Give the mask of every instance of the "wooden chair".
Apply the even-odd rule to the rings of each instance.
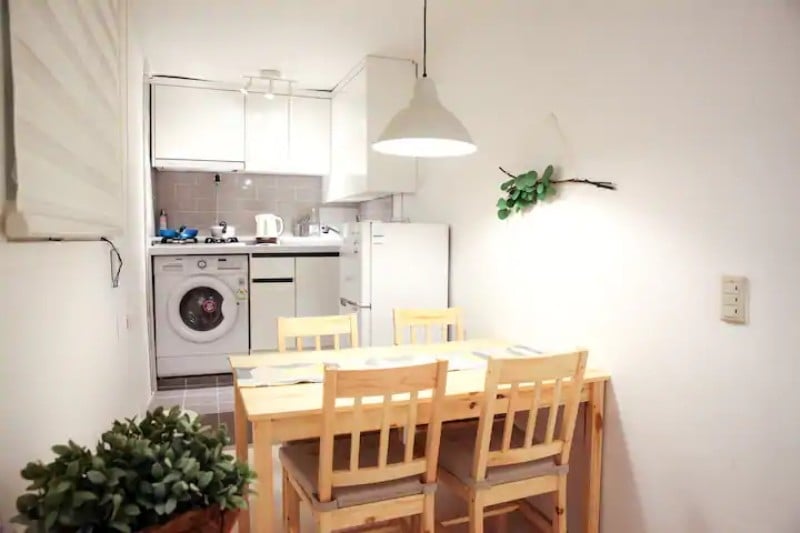
[[[404,330],[408,328],[410,344],[417,344],[416,330],[421,327],[425,329],[425,343],[430,343],[432,339],[431,335],[434,327],[440,326],[442,343],[448,341],[448,326],[454,326],[454,341],[464,341],[464,334],[461,308],[448,308],[446,309],[394,309],[394,345],[404,344]]]
[[[566,496],[568,461],[580,402],[587,352],[583,351],[553,356],[493,359],[489,360],[485,386],[485,396],[477,428],[445,430],[442,436],[442,454],[440,458],[440,480],[468,503],[470,533],[482,533],[486,516],[500,515],[501,529],[505,529],[505,514],[517,509],[536,526],[550,528],[559,533],[567,533]],[[529,497],[550,492],[555,493],[555,508],[552,521],[524,500]],[[539,409],[549,407],[546,425],[537,433],[537,416]],[[527,412],[527,423],[517,426],[515,420],[517,412]],[[554,384],[550,395],[550,388],[543,394],[542,383],[552,380]],[[462,518],[442,522],[446,526],[468,521]],[[506,415],[496,419],[495,414]]]
[[[322,336],[333,336],[333,348],[339,350],[341,346],[339,335],[348,335],[350,340],[350,347],[358,347],[359,343],[357,315],[352,314],[348,315],[338,315],[307,317],[278,317],[278,352],[287,352],[287,338],[294,338],[296,351],[303,351],[303,337],[314,337],[316,350],[322,349]]]
[[[441,430],[442,407],[447,377],[447,361],[399,368],[366,370],[339,370],[335,367],[326,367],[324,375],[322,429],[320,440],[291,443],[281,447],[280,458],[283,469],[284,517],[285,531],[299,531],[299,500],[309,504],[320,532],[325,533],[338,529],[398,520],[404,517],[412,517],[412,523],[419,524],[418,515],[422,515],[420,531],[434,533],[434,497]],[[424,448],[417,446],[415,454],[415,431],[409,431],[405,444],[394,427],[417,428],[419,393],[432,390],[428,430]],[[341,398],[351,399],[353,403],[341,402]],[[348,406],[336,410],[344,403]]]

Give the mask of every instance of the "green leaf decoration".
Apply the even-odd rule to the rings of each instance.
[[[98,485],[103,484],[107,481],[107,477],[101,472],[97,470],[91,470],[87,472],[87,477],[91,483]]]
[[[154,463],[151,468],[151,474],[155,480],[161,480],[164,476],[164,470],[163,466],[159,463]]]
[[[86,491],[76,491],[73,496],[72,502],[74,507],[78,507],[84,503],[91,501],[96,501],[98,498],[96,494],[92,492]]]
[[[47,513],[44,524],[45,531],[50,531],[55,524],[58,517],[58,509],[54,509]]]
[[[530,170],[503,182],[499,188],[506,194],[497,201],[498,218],[505,221],[512,213],[526,211],[551,194],[553,189],[551,180],[554,172],[553,165],[548,165],[541,175],[535,170]],[[509,173],[503,170],[507,175]]]
[[[538,173],[535,171],[530,171],[524,175],[525,177],[525,185],[529,188],[533,187],[537,181],[538,179]]]
[[[65,475],[73,478],[78,476],[80,472],[80,462],[77,460],[69,462]]]
[[[114,494],[112,497],[112,512],[111,514],[112,518],[116,518],[119,512],[122,501],[122,494]]]
[[[145,480],[141,480],[139,483],[138,488],[140,493],[145,494],[153,494],[153,485]]]
[[[16,499],[20,522],[28,524],[30,531],[140,531],[166,522],[178,514],[190,509],[202,509],[216,505],[223,509],[246,506],[245,496],[253,492],[248,486],[256,477],[246,463],[241,463],[222,449],[231,441],[226,429],[204,426],[196,419],[182,413],[178,406],[167,411],[160,407],[139,419],[133,418],[114,421],[109,430],[103,433],[93,449],[85,448],[71,441],[66,445],[53,446],[54,457],[48,464],[38,461],[28,463],[20,474],[29,483],[28,490]]]
[[[59,456],[63,456],[68,455],[71,451],[71,450],[68,446],[64,445],[54,445],[51,449],[55,454]]]
[[[152,487],[153,489],[154,497],[158,500],[163,500],[166,496],[166,487],[164,483],[159,482],[157,483],[153,483]]]
[[[232,496],[229,498],[231,503],[237,508],[241,509],[245,509],[247,507],[247,503],[244,499],[244,498],[237,496]]]
[[[133,516],[137,516],[142,513],[139,506],[135,504],[125,504],[122,508],[123,514],[133,517]]]
[[[171,472],[164,477],[162,481],[164,484],[168,484],[173,483],[181,479],[181,474],[177,472]]]
[[[214,478],[214,474],[210,470],[205,472],[201,472],[198,476],[198,484],[197,482],[198,487],[202,489],[208,486]]]
[[[179,496],[183,494],[188,491],[188,484],[184,481],[179,481],[173,485],[171,491],[174,495]]]
[[[22,495],[18,497],[16,501],[16,505],[17,511],[21,514],[28,514],[31,510],[35,510],[39,500],[39,497],[35,494],[28,493]]]

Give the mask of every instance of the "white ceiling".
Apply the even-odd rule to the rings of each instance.
[[[152,74],[185,76],[222,81],[240,81],[243,75],[255,75],[260,68],[277,68],[285,77],[299,80],[301,88],[331,89],[364,55],[373,54],[419,59],[421,51],[422,21],[422,0],[136,0],[130,3],[132,27],[142,46]]]

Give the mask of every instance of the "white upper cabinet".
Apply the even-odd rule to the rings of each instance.
[[[327,175],[330,168],[330,100],[317,98],[293,96],[277,96],[273,99],[267,99],[257,92],[247,95],[246,108],[246,172],[286,174]]]
[[[289,168],[289,98],[284,96],[277,96],[273,99],[267,99],[258,93],[251,93],[246,96],[245,112],[246,120],[246,149],[245,168],[247,172],[270,173],[287,173]]]
[[[330,171],[331,125],[331,99],[295,97],[290,102],[289,154],[290,166],[293,173],[300,174],[326,176]]]
[[[416,187],[416,159],[379,154],[371,149],[371,144],[377,140],[393,116],[408,104],[412,96],[416,76],[413,61],[368,56],[356,70],[337,89],[332,100],[331,123],[331,172],[325,181],[324,198],[326,202],[367,200],[395,193],[405,193],[414,192]]]
[[[244,96],[239,91],[194,87],[163,85],[153,85],[152,102],[152,138],[153,166],[161,168],[214,170],[224,171],[243,170],[245,158],[245,121]]]

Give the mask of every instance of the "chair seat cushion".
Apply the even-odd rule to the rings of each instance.
[[[312,499],[312,506],[318,510],[329,510],[394,499],[426,492],[426,486],[418,475],[379,483],[332,488],[332,502],[320,502],[318,486],[319,458],[319,440],[287,443],[281,447],[279,455],[282,465]],[[379,435],[375,433],[362,435],[359,451],[359,467],[378,466]],[[351,439],[347,437],[336,437],[334,444],[334,470],[348,470],[349,466]],[[388,460],[389,464],[403,462],[403,446],[396,432],[392,431],[390,440]]]
[[[534,461],[500,466],[488,467],[485,480],[477,482],[471,476],[473,457],[478,427],[476,422],[473,426],[460,425],[453,428],[443,430],[440,450],[439,463],[440,468],[444,469],[466,485],[483,488],[549,475],[562,475],[568,473],[568,465],[557,465],[553,456]],[[490,451],[496,451],[501,448],[503,428],[503,420],[499,419],[493,425]],[[511,443],[511,447],[520,447],[524,440],[524,432],[513,425]]]

